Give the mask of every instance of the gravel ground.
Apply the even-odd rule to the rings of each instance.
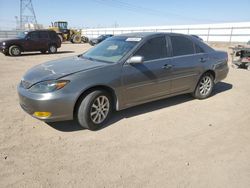
[[[18,57],[6,57],[0,53],[0,72],[1,78],[0,89],[0,187],[172,187],[195,187],[199,188],[206,187],[234,187],[241,188],[250,187],[250,76],[250,72],[242,69],[231,69],[227,79],[216,85],[213,96],[206,100],[195,100],[189,95],[183,95],[139,106],[115,113],[108,126],[101,130],[94,132],[81,129],[73,121],[54,123],[49,125],[33,118],[24,112],[19,106],[16,88],[23,74],[33,66],[49,60],[75,55],[91,47],[86,44],[75,45],[71,44],[64,44],[57,55],[45,55],[38,53],[31,53]],[[217,48],[227,50],[227,45],[212,44]]]

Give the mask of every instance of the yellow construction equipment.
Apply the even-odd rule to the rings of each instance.
[[[83,36],[81,36],[81,31],[79,31],[75,29],[68,29],[68,23],[65,21],[55,21],[57,22],[52,23],[51,27],[49,27],[50,30],[54,30],[58,35],[62,42],[67,41],[71,41],[69,42],[75,43],[88,42],[88,38]]]

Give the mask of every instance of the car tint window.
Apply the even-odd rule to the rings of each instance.
[[[34,39],[38,39],[39,37],[37,32],[33,32],[29,34],[30,38],[34,40]]]
[[[204,50],[197,44],[195,44],[195,49],[196,53],[204,53]]]
[[[56,36],[58,35],[54,32],[49,32],[49,35],[51,39],[58,37]]]
[[[155,59],[165,58],[169,55],[167,55],[166,43],[166,39],[163,35],[163,37],[157,37],[149,40],[144,44],[143,45],[134,55],[137,56],[142,56],[144,57],[144,61],[154,60]]]
[[[40,38],[45,39],[49,38],[48,37],[48,33],[46,32],[40,32]]]
[[[193,42],[189,39],[185,37],[179,36],[171,36],[171,40],[173,52],[173,56],[177,56],[193,54],[195,53],[194,51],[194,47]]]

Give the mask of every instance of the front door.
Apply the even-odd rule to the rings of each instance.
[[[38,32],[30,32],[27,37],[27,41],[26,39],[24,46],[25,51],[35,51],[40,50],[40,45],[41,45]]]
[[[131,64],[125,63],[122,71],[124,91],[123,92],[123,102],[125,107],[133,106],[133,105],[147,101],[166,95],[170,92],[170,82],[169,71],[171,70],[169,66],[172,60],[169,56],[167,48],[166,39],[165,34],[148,40],[135,52],[133,56],[144,56],[144,63],[138,64]]]

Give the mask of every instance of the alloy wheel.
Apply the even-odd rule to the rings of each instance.
[[[15,47],[15,48],[12,49],[12,54],[16,56],[20,54],[20,50],[19,49]]]
[[[102,95],[98,97],[94,100],[94,101],[91,107],[90,112],[90,117],[93,122],[93,123],[98,124],[102,123],[107,117],[108,114],[110,109],[110,102],[108,98],[106,96]]]
[[[199,87],[200,94],[204,96],[206,95],[211,91],[212,87],[212,81],[211,77],[207,76],[204,76],[200,82]]]

